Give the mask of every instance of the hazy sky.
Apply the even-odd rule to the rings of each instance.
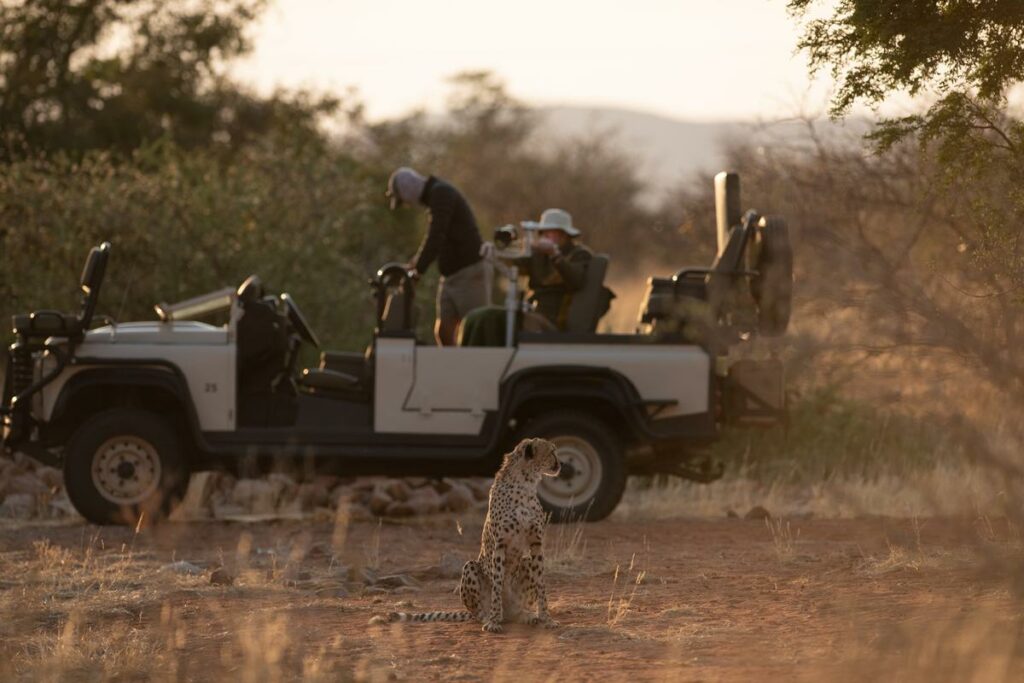
[[[235,73],[263,90],[276,86],[305,87],[342,93],[356,87],[372,118],[398,115],[418,106],[437,108],[444,102],[444,78],[463,69],[490,69],[504,78],[513,94],[532,104],[600,105],[637,109],[690,120],[774,118],[803,110],[820,113],[827,98],[827,78],[811,85],[803,55],[793,54],[799,31],[785,10],[785,0],[517,0],[510,2],[480,0],[275,0],[254,32],[255,53],[236,68]]]

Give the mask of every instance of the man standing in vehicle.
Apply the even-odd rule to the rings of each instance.
[[[464,196],[451,184],[434,176],[425,177],[411,168],[401,167],[393,172],[388,181],[386,195],[393,210],[401,204],[412,206],[419,204],[427,208],[429,219],[428,231],[416,254],[408,265],[411,276],[416,280],[436,259],[441,276],[437,292],[435,338],[440,345],[455,345],[459,323],[470,310],[490,304],[491,298],[492,274],[491,264],[481,257],[482,241],[474,215]]]

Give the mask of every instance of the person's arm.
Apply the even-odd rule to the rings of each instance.
[[[561,276],[568,291],[575,291],[581,289],[585,283],[586,268],[592,256],[591,252],[584,248],[573,249],[566,257],[556,253],[551,259],[552,263]]]
[[[435,186],[430,193],[428,206],[430,218],[427,234],[412,261],[416,271],[421,274],[425,272],[437,257],[442,242],[450,227],[454,213],[455,203],[454,191],[444,186]]]

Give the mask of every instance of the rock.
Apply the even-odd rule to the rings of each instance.
[[[381,489],[375,489],[371,495],[368,506],[370,511],[377,516],[386,514],[388,508],[393,502],[390,497]]]
[[[383,515],[390,517],[409,517],[416,514],[416,508],[415,510],[409,502],[396,501],[389,504],[385,510]]]
[[[285,506],[295,500],[298,492],[298,486],[292,477],[286,474],[274,472],[267,476],[267,483],[273,487],[275,494],[275,506]]]
[[[216,477],[217,485],[217,490],[230,498],[237,482],[236,477],[229,473],[223,472],[219,472]]]
[[[233,490],[231,502],[247,511],[260,514],[269,514],[275,510],[277,501],[278,488],[267,481],[255,479],[240,479]]]
[[[365,491],[367,492],[372,491],[377,488],[380,481],[378,478],[363,478],[365,479],[358,480],[352,484],[353,489],[359,491]]]
[[[41,480],[33,474],[29,473],[24,473],[12,477],[8,483],[7,490],[8,495],[13,494],[27,494],[33,496],[45,494],[50,492],[50,488]]]
[[[346,588],[342,586],[329,586],[325,587],[322,587],[315,590],[315,594],[319,597],[328,598],[347,598],[350,594]]]
[[[375,517],[367,507],[357,504],[350,504],[348,511],[348,517],[350,521],[367,521],[371,520]]]
[[[388,575],[381,576],[372,584],[374,587],[394,590],[401,588],[414,588],[418,589],[420,586],[419,582],[405,574]]]
[[[221,520],[233,517],[237,517],[246,513],[246,508],[236,504],[228,502],[222,503],[214,502],[212,505],[212,513],[215,519]]]
[[[443,553],[437,566],[431,568],[428,572],[429,575],[444,579],[455,579],[461,577],[465,560],[459,556],[453,553]]]
[[[36,510],[36,500],[34,495],[26,493],[8,493],[0,505],[0,518],[17,519],[27,519],[33,516]]]
[[[208,519],[211,515],[211,499],[216,489],[216,473],[205,471],[192,474],[182,502],[172,513],[171,518],[182,521]]]
[[[750,520],[758,520],[771,519],[772,517],[769,511],[762,506],[758,505],[750,509],[745,515],[745,519]]]
[[[370,567],[353,567],[348,568],[347,577],[350,582],[361,583],[371,585],[375,583],[379,576],[379,571]]]
[[[67,495],[66,491],[63,489],[49,501],[49,507],[63,515],[75,517],[79,515],[78,511],[74,507]]]
[[[211,585],[224,585],[228,586],[233,585],[235,579],[224,567],[217,567],[211,573],[209,578]]]
[[[394,501],[406,501],[410,497],[411,489],[404,481],[395,479],[385,483],[384,490]]]
[[[430,482],[429,478],[423,477],[407,477],[403,479],[407,485],[413,489],[420,488],[427,486]]]
[[[289,567],[283,574],[282,578],[286,581],[301,582],[311,581],[313,575],[308,571],[299,569],[296,567]]]
[[[358,492],[352,485],[339,485],[329,492],[329,502],[333,507],[337,507],[344,501],[352,502],[357,500],[362,492]]]
[[[479,501],[485,501],[488,499],[492,480],[480,478],[475,478],[466,480],[465,482],[473,492],[475,498]]]
[[[332,556],[329,548],[325,542],[315,542],[310,545],[306,553],[306,557],[315,559],[322,558],[328,558]]]
[[[440,495],[432,487],[425,487],[420,489],[416,489],[406,503],[414,509],[414,514],[421,515],[432,514],[438,512],[441,508],[442,500]]]
[[[301,510],[310,510],[319,507],[324,507],[328,505],[330,501],[329,494],[329,489],[317,482],[298,484],[296,495],[296,499]]]
[[[455,482],[444,495],[442,499],[442,505],[443,509],[457,513],[462,512],[470,508],[475,501],[475,497],[469,487],[461,483]]]
[[[63,486],[63,475],[62,471],[56,468],[47,466],[41,466],[35,473],[36,477],[44,483],[50,490],[54,490]]]
[[[325,474],[318,474],[313,479],[312,483],[322,486],[325,490],[330,491],[340,484],[341,477],[335,475]]]
[[[203,574],[203,569],[192,563],[180,560],[175,562],[164,565],[160,570],[182,575],[188,575],[193,576]]]

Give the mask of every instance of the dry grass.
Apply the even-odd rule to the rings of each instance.
[[[764,521],[771,537],[776,556],[781,560],[789,560],[793,558],[795,553],[795,546],[800,534],[799,528],[794,532],[789,521],[779,518],[775,519],[767,518]]]
[[[866,514],[899,517],[1004,515],[1007,498],[1006,482],[988,468],[963,464],[942,463],[899,476],[882,474],[874,477],[839,475],[824,480],[791,482],[778,480],[763,481],[743,472],[730,472],[723,479],[708,485],[673,479],[650,482],[631,479],[622,503],[613,515],[617,519],[664,519],[694,517],[721,517],[732,511],[741,515],[754,506],[763,506],[775,516],[798,517],[855,518]]]

